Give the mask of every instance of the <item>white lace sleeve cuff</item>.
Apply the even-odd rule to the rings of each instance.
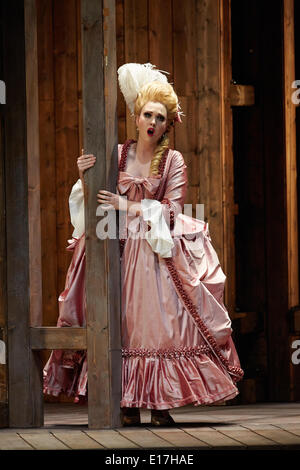
[[[73,185],[69,198],[69,207],[71,222],[74,228],[74,231],[72,235],[73,238],[80,238],[85,231],[84,210],[84,196],[81,179],[77,179],[79,180]]]
[[[145,237],[154,252],[165,258],[172,256],[172,247],[174,247],[174,243],[170,231],[163,215],[162,205],[159,201],[150,199],[142,199],[141,202],[142,215],[144,220],[149,223],[151,227],[150,231],[145,232]]]

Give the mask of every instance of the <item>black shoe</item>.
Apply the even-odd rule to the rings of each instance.
[[[140,417],[140,412],[139,408],[121,408],[121,422],[123,426],[137,426],[141,424]]]
[[[155,426],[170,426],[175,425],[175,422],[168,412],[168,410],[151,410],[151,424]]]

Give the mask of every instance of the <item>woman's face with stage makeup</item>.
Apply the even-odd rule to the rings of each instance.
[[[160,138],[167,128],[167,109],[162,103],[158,102],[153,102],[149,101],[151,102],[146,103],[142,109],[140,115],[136,117],[136,124],[138,128],[139,132],[139,138],[156,143]]]

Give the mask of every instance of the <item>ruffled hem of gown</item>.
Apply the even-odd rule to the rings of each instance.
[[[169,409],[183,406],[188,404],[205,405],[229,400],[234,398],[239,392],[229,376],[224,374],[212,353],[190,357],[181,357],[174,360],[156,357],[123,357],[122,378],[122,385],[123,389],[121,407],[133,407],[153,409]]]
[[[65,351],[57,350],[53,350],[51,355],[43,371],[43,393],[46,395],[51,395],[56,397],[63,393],[70,397],[74,395],[74,401],[75,403],[87,401],[87,385],[88,379],[86,351],[77,351],[75,360],[71,361],[69,366],[64,359]]]

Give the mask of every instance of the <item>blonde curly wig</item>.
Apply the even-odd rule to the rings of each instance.
[[[169,126],[174,124],[175,117],[178,111],[178,98],[171,84],[166,82],[164,83],[158,81],[154,81],[143,86],[138,94],[134,108],[134,115],[139,116],[144,105],[151,101],[154,102],[160,102],[167,108],[167,130],[159,141],[154,153],[154,155],[151,161],[150,172],[152,174],[157,175],[160,161],[164,152],[169,147],[169,139],[168,134]]]

